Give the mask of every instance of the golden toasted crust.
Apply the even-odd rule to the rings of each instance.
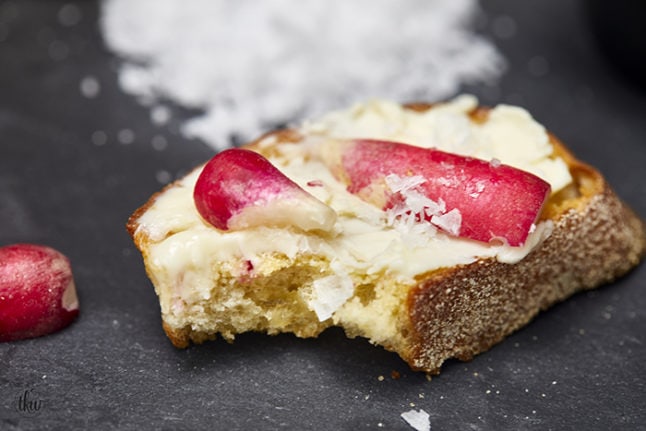
[[[409,348],[399,354],[412,368],[438,374],[442,362],[450,358],[469,360],[475,355],[486,350],[526,324],[541,311],[581,290],[594,288],[614,280],[636,266],[646,253],[646,231],[643,221],[621,201],[597,170],[575,158],[562,142],[550,134],[550,139],[556,154],[565,160],[573,178],[573,185],[550,199],[543,210],[542,219],[551,219],[555,226],[552,235],[518,263],[511,265],[499,262],[493,258],[481,260],[468,265],[440,270],[418,278],[419,284],[409,292],[407,310],[410,323]],[[485,122],[488,109],[479,107],[471,116]]]
[[[164,320],[162,324],[163,329],[169,339],[174,346],[181,349],[187,348],[192,343],[199,344],[209,340],[215,339],[217,334],[211,334],[197,331],[193,331],[190,327],[174,328],[167,324]]]
[[[643,256],[646,243],[643,222],[621,202],[596,171],[577,166],[575,170],[587,170],[588,177],[583,182],[599,188],[598,193],[578,198],[574,208],[568,210],[555,220],[555,227],[550,237],[521,261],[513,265],[498,262],[494,259],[482,260],[469,265],[438,271],[420,280],[418,286],[409,292],[407,307],[411,325],[410,348],[403,357],[414,368],[437,373],[444,360],[452,357],[467,360],[484,351],[527,323],[539,312],[581,290],[593,288],[611,281],[624,274],[636,265]]]
[[[556,152],[568,165],[574,181],[572,185],[549,199],[540,218],[553,221],[554,228],[550,236],[521,261],[515,264],[500,263],[494,258],[480,260],[468,265],[442,269],[418,276],[416,285],[409,290],[405,303],[400,305],[404,322],[397,346],[383,346],[395,351],[414,369],[436,374],[445,360],[452,358],[467,360],[491,347],[527,323],[541,311],[581,290],[593,288],[613,280],[629,271],[643,258],[646,248],[646,232],[643,222],[615,194],[598,171],[576,159],[558,139],[549,135]],[[175,346],[186,347],[192,342],[198,343],[214,338],[215,334],[204,333],[187,327],[175,328],[163,321],[164,330]],[[129,218],[127,228],[145,260],[150,239],[138,229],[139,219],[165,189],[153,196]],[[270,133],[276,141],[298,143],[303,138],[296,130],[287,129]],[[486,108],[478,108],[469,114],[474,122],[485,122],[490,111]],[[429,104],[411,104],[407,108],[420,111],[431,108]],[[254,149],[260,139],[246,146]]]

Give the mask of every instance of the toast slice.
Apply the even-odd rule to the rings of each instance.
[[[558,139],[549,133],[524,110],[514,107],[481,108],[473,97],[464,96],[442,104],[401,106],[388,102],[369,102],[291,128],[272,132],[244,147],[257,153],[336,214],[332,228],[305,229],[297,222],[271,223],[279,212],[269,207],[255,214],[254,223],[222,229],[214,227],[197,211],[193,193],[204,165],[158,192],[131,216],[126,226],[144,259],[145,268],[159,298],[164,330],[174,345],[181,348],[221,336],[230,341],[244,331],[291,332],[300,337],[315,337],[328,326],[341,326],[349,337],[363,337],[396,353],[414,369],[436,374],[448,358],[467,360],[495,345],[551,305],[585,289],[591,289],[620,277],[638,264],[646,251],[646,236],[643,222],[618,198],[598,171],[576,159]],[[331,142],[350,139],[373,139],[401,142],[418,147],[431,147],[511,165],[523,172],[532,172],[550,185],[551,190],[524,243],[512,246],[504,241],[485,241],[463,238],[418,219],[401,224],[380,207],[353,194],[318,150]],[[303,218],[304,214],[287,210],[288,216]]]

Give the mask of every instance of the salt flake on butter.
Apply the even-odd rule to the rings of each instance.
[[[315,280],[312,284],[311,296],[307,301],[309,308],[315,312],[320,322],[324,321],[331,317],[354,293],[354,286],[352,280],[346,275],[331,275]]]

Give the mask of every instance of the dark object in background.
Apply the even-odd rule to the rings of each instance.
[[[646,2],[638,0],[583,0],[586,8],[592,31],[602,52],[614,67],[626,78],[646,91]]]

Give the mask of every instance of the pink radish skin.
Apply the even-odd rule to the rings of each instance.
[[[64,328],[74,321],[79,313],[79,305],[69,259],[61,253],[47,246],[31,244],[16,244],[0,247],[0,342],[12,341],[43,336]]]
[[[249,150],[233,148],[223,151],[212,158],[204,167],[196,183],[193,196],[196,207],[202,218],[219,230],[239,230],[257,226],[294,226],[305,231],[316,230],[330,231],[335,223],[336,213],[329,207],[307,192],[286,176],[261,155]]]
[[[432,149],[422,148],[396,142],[373,140],[353,140],[349,141],[336,141],[327,146],[325,157],[337,177],[348,184],[348,191],[384,209],[390,208],[402,200],[398,193],[392,193],[386,185],[385,177],[392,173],[400,177],[421,176],[426,181],[417,187],[422,194],[436,202],[445,201],[447,212],[457,208],[461,216],[459,236],[485,242],[502,239],[512,246],[520,246],[525,242],[550,192],[550,185],[535,175],[494,161],[490,162]]]

